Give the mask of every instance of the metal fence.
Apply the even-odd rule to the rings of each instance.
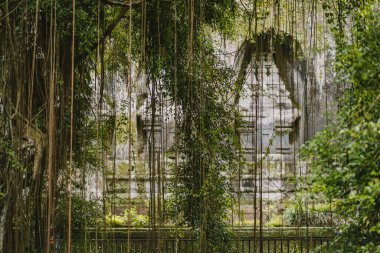
[[[195,239],[180,238],[179,239],[169,238],[154,239],[142,238],[132,238],[128,243],[128,239],[114,238],[110,238],[108,239],[91,239],[75,241],[73,247],[73,252],[78,253],[152,253],[156,252],[165,253],[198,253],[197,242]],[[264,237],[260,238],[234,238],[234,251],[238,253],[295,253],[320,252],[322,248],[330,250],[332,237],[312,237],[308,238],[296,237]],[[57,252],[65,252],[65,247],[63,246]],[[214,252],[217,253],[224,253],[222,252]]]

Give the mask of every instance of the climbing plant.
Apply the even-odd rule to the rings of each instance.
[[[104,239],[108,226],[121,223],[128,228],[128,251],[130,247],[130,231],[133,226],[149,224],[161,240],[160,228],[168,224],[190,228],[196,237],[199,252],[233,252],[231,227],[227,216],[232,204],[232,188],[228,179],[243,165],[238,127],[244,123],[237,109],[245,84],[247,74],[259,63],[260,55],[270,53],[294,105],[299,109],[308,101],[311,87],[304,87],[304,99],[297,99],[293,77],[295,69],[299,69],[300,81],[315,86],[309,57],[317,46],[308,48],[307,41],[316,43],[319,26],[313,23],[318,17],[317,8],[323,7],[325,18],[333,33],[336,44],[336,81],[341,96],[337,121],[311,141],[303,152],[313,168],[311,179],[316,190],[337,207],[333,211],[345,221],[337,245],[345,245],[342,251],[378,251],[379,229],[379,140],[379,40],[379,8],[375,1],[322,1],[275,0],[269,1],[199,0],[81,0],[5,0],[0,3],[0,133],[0,252],[52,252],[63,240],[71,253],[73,227],[77,238],[86,240],[88,231],[95,231],[95,237]],[[132,156],[138,137],[131,106],[140,106],[148,99],[146,111],[151,124],[141,131],[150,132],[147,142],[150,183],[149,217],[139,215],[132,199],[132,171],[137,168]],[[258,129],[263,127],[259,109],[260,84],[256,83],[255,92],[255,129],[255,149],[252,154],[254,183],[254,233],[256,237],[256,218],[260,217],[260,237],[263,231],[263,162],[267,157],[274,140],[269,140],[269,147],[264,153],[258,149]],[[116,188],[116,149],[118,142],[128,142],[127,208],[121,222],[116,222],[115,203],[105,203],[115,196],[106,195],[107,190]],[[155,122],[164,105],[174,110],[175,129],[172,149],[166,155],[155,149]],[[223,42],[237,38],[245,41],[236,52],[239,70],[237,74],[223,59],[214,40]],[[162,175],[169,177],[161,166],[173,153],[170,203],[172,208],[164,208],[165,195]],[[127,97],[118,116],[115,82],[123,83]],[[293,223],[308,216],[308,210],[296,207]],[[143,83],[142,93],[135,102],[136,81]],[[284,126],[281,112],[283,104],[280,99],[280,126]],[[95,192],[89,193],[89,183],[94,183]],[[313,30],[309,33],[297,28],[308,29],[309,22]],[[299,123],[292,136],[296,142]],[[159,245],[153,245],[149,250],[158,251]],[[358,237],[357,242],[349,241],[352,236]],[[303,118],[311,111],[304,110]],[[260,194],[260,203],[255,202]]]
[[[336,65],[337,75],[336,83],[344,84],[344,88],[337,117],[337,121],[332,123],[324,130],[316,135],[303,150],[303,155],[308,158],[312,168],[312,173],[310,177],[310,183],[317,194],[321,194],[335,205],[334,211],[344,223],[338,228],[339,232],[336,242],[336,252],[358,252],[376,252],[380,250],[378,243],[380,238],[380,217],[378,211],[380,204],[380,182],[379,178],[380,160],[380,120],[379,114],[380,106],[380,71],[380,46],[379,42],[380,36],[380,18],[378,4],[364,4],[354,15],[355,20],[365,20],[365,23],[361,22],[355,23],[351,41],[346,41],[338,46],[337,51]]]
[[[230,91],[229,81],[231,71],[218,62],[204,32],[206,28],[227,35],[231,33],[238,6],[234,0],[214,1],[143,1],[139,2],[95,1],[38,0],[33,2],[8,0],[1,4],[0,21],[0,32],[5,35],[0,41],[1,51],[1,98],[0,103],[2,131],[1,136],[2,146],[7,148],[1,150],[1,192],[5,193],[1,200],[1,234],[2,238],[0,247],[12,251],[42,252],[51,250],[57,235],[65,237],[62,228],[73,207],[80,203],[86,207],[86,201],[71,200],[71,191],[81,191],[85,197],[86,174],[103,173],[105,152],[110,149],[110,137],[115,128],[114,118],[101,115],[104,105],[113,108],[112,99],[104,92],[112,73],[132,73],[133,66],[148,76],[149,84],[163,80],[172,102],[181,108],[178,132],[179,147],[183,147],[180,152],[188,157],[185,164],[193,163],[198,166],[180,165],[184,174],[199,173],[202,166],[212,161],[212,165],[202,178],[194,177],[194,185],[187,185],[189,191],[207,195],[212,192],[221,198],[208,198],[216,201],[214,207],[218,214],[210,224],[223,223],[227,204],[223,201],[227,188],[225,184],[220,184],[227,166],[217,160],[220,155],[226,163],[230,158],[225,148],[220,154],[216,145],[231,145],[228,124],[224,124],[231,113],[221,99]],[[210,233],[212,226],[205,226],[210,216],[210,212],[201,225],[199,215],[187,215],[187,221],[197,228],[202,228],[202,233]],[[226,142],[207,143],[206,139],[200,140],[200,124],[209,131],[209,136],[225,136]],[[220,133],[211,133],[212,128],[221,125],[227,127]],[[188,152],[190,146],[201,145],[195,155]],[[12,230],[15,220],[21,220],[17,224],[25,233]],[[55,212],[56,207],[61,208],[68,205],[68,211]],[[204,151],[208,153],[208,160],[200,160]],[[96,207],[96,216],[105,212]],[[213,241],[217,240],[218,236],[208,235]],[[68,188],[73,176],[73,188]],[[23,238],[24,244],[15,243]],[[133,62],[128,59],[124,55],[130,55]],[[28,94],[27,99],[22,99],[23,94]],[[94,226],[101,226],[98,219]],[[207,72],[202,73],[202,68],[207,68]],[[72,221],[68,220],[70,231]],[[81,229],[85,229],[86,225],[81,224]],[[204,210],[196,210],[207,215]],[[28,193],[21,198],[22,192]],[[32,200],[33,206],[27,205]]]

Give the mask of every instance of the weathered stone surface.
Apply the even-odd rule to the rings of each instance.
[[[295,179],[305,175],[305,168],[299,160],[298,152],[302,144],[324,125],[323,102],[327,97],[322,88],[325,79],[320,70],[324,68],[320,56],[311,71],[306,70],[307,61],[294,59],[290,52],[285,51],[292,49],[285,43],[293,43],[290,36],[272,46],[265,44],[270,39],[268,34],[261,37],[265,49],[262,54],[247,52],[253,56],[247,59],[245,80],[237,104],[243,118],[243,123],[239,128],[240,138],[243,149],[243,156],[246,163],[239,169],[239,175],[231,175],[230,185],[235,194],[234,209],[240,209],[232,218],[236,220],[236,215],[246,222],[252,222],[254,210],[253,200],[263,198],[263,214],[266,221],[283,210],[283,202],[293,197],[296,188]],[[174,108],[164,98],[164,91],[159,88],[157,94],[155,117],[152,121],[151,99],[145,75],[136,80],[131,103],[133,139],[130,146],[128,138],[117,138],[115,157],[115,171],[106,176],[107,195],[117,195],[118,199],[129,199],[147,203],[139,206],[148,208],[149,204],[161,202],[171,196],[169,184],[173,182],[173,175],[171,168],[174,162],[174,153],[169,149],[173,146],[175,129]],[[125,85],[116,79],[116,89],[117,113],[127,116],[128,108]],[[235,66],[236,72],[241,72],[241,58],[240,54],[222,58],[231,66]],[[227,52],[239,52],[237,43],[229,43],[223,50]],[[127,207],[127,202],[119,201],[119,211]],[[311,78],[315,83],[312,90],[308,86]],[[131,183],[129,183],[129,170],[131,166],[131,173]],[[309,105],[310,99],[317,105]],[[125,136],[126,126],[123,126]],[[129,145],[132,149],[129,153]],[[110,167],[114,167],[110,161]],[[128,157],[131,152],[132,157]]]

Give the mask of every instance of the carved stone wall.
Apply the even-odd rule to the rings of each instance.
[[[230,182],[235,198],[234,207],[230,214],[231,220],[236,225],[248,225],[253,223],[256,198],[256,217],[259,217],[259,205],[262,200],[263,219],[264,225],[276,215],[282,214],[287,200],[293,198],[296,185],[296,179],[305,175],[306,169],[300,161],[298,153],[300,146],[318,130],[323,128],[325,122],[323,113],[326,109],[324,103],[328,95],[322,92],[324,77],[318,71],[323,65],[316,66],[301,57],[300,50],[295,48],[297,44],[289,35],[278,35],[268,32],[257,38],[257,44],[244,45],[239,49],[237,43],[232,43],[224,47],[225,52],[241,52],[233,57],[229,56],[222,59],[234,67],[238,73],[244,73],[244,80],[237,106],[243,117],[243,123],[239,128],[240,137],[245,161],[237,174],[231,176]],[[175,131],[174,110],[165,97],[165,92],[158,83],[156,90],[156,100],[153,102],[145,76],[135,77],[131,105],[133,137],[131,142],[126,136],[127,125],[119,124],[114,152],[108,156],[109,172],[106,177],[106,194],[109,206],[114,214],[123,214],[128,205],[129,196],[138,213],[148,215],[153,205],[160,205],[164,211],[165,202],[170,195],[169,184],[173,177],[171,170],[174,158],[170,148],[173,144]],[[125,83],[115,79],[117,110],[117,118],[119,123],[128,118],[128,100]],[[250,51],[244,67],[241,53],[250,46]],[[129,194],[129,165],[132,169],[131,176],[131,189]],[[152,106],[156,107],[154,122],[152,122]],[[260,52],[254,50],[260,47]],[[113,155],[117,158],[113,162]]]

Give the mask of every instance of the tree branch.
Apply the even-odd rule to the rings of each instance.
[[[125,16],[128,10],[128,8],[123,8],[115,19],[115,20],[112,21],[106,29],[99,40],[99,42],[97,41],[90,46],[90,50],[88,51],[92,51],[96,49],[98,45],[102,44],[103,41],[109,36],[110,36],[113,30],[117,25]],[[79,62],[85,58],[85,55],[82,54],[81,56],[80,54],[77,61]],[[101,0],[104,1],[109,1],[107,0]]]
[[[132,6],[141,4],[141,0],[129,2],[128,0],[123,2],[111,0],[102,0],[103,3],[106,4],[118,6],[125,7],[130,7],[132,4]]]
[[[100,44],[109,36],[110,36],[113,30],[117,25],[125,16],[128,10],[129,9],[126,8],[122,9],[116,18],[112,21],[104,32],[101,38],[100,39],[99,44]],[[94,50],[97,46],[98,42],[94,43],[91,49],[92,50]],[[107,1],[109,0],[105,0]]]
[[[105,4],[112,5],[116,6],[127,7],[129,8],[132,4],[132,7],[138,5],[139,5],[143,2],[140,0],[135,0],[130,3],[130,1],[128,0],[121,1],[109,0],[100,0]],[[171,0],[162,0],[159,2],[171,2]]]

